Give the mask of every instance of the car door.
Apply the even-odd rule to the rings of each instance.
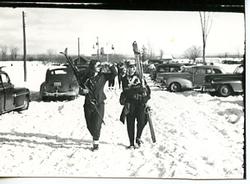
[[[204,82],[206,74],[206,68],[201,67],[197,67],[195,71],[194,72],[194,84],[193,82],[194,87],[200,87],[203,83],[204,85]]]
[[[3,111],[4,113],[5,99],[5,92],[3,86],[2,80],[1,77],[1,72],[0,75],[0,113],[1,115]]]
[[[4,101],[3,106],[3,111],[9,111],[14,109],[15,108],[14,103],[14,96],[13,98],[14,92],[14,87],[11,83],[9,77],[6,73],[2,73],[0,74],[1,76],[1,85],[4,96],[3,94]]]

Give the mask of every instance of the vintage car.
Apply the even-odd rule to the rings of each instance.
[[[20,111],[28,109],[30,100],[30,93],[29,89],[21,87],[14,87],[14,86],[11,82],[9,77],[7,73],[5,72],[0,68],[0,114],[16,110],[16,111]]]
[[[146,73],[151,74],[152,70],[152,68],[150,67],[154,66],[154,68],[158,65],[160,65],[164,63],[164,61],[160,59],[149,59],[148,61],[147,59],[143,65],[143,69],[144,73]]]
[[[240,65],[236,67],[235,71],[231,74],[215,74],[207,75],[205,78],[205,83],[202,90],[210,92],[211,94],[215,94],[224,97],[226,97],[233,94],[239,93],[243,93],[244,89],[243,85],[244,83],[244,78],[243,73],[244,69],[243,65]]]
[[[79,86],[76,78],[71,68],[67,66],[57,66],[59,67],[55,67],[47,69],[46,73],[45,82],[42,83],[40,87],[40,95],[41,99],[45,101],[49,100],[58,99],[66,99],[64,98],[70,99],[74,99],[78,96],[79,92]]]
[[[155,70],[152,70],[151,74],[150,72],[150,76],[152,80],[156,80],[158,74],[163,73],[176,72],[180,71],[182,64],[174,63],[170,63],[166,64],[161,64],[156,66]]]
[[[221,73],[225,73],[224,72],[219,66],[209,65],[194,65],[192,66],[183,66],[181,70],[179,72],[167,73],[163,73],[158,75],[156,79],[157,82],[161,82],[169,91],[174,92],[178,92],[184,90],[193,89],[200,90],[204,84],[205,82],[205,76],[209,74]]]

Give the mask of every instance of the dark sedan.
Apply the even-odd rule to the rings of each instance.
[[[76,78],[71,68],[70,68],[66,66],[62,66],[58,67],[52,68],[47,69],[45,82],[42,83],[40,87],[40,95],[42,100],[47,101],[45,100],[60,99],[66,99],[64,98],[71,99],[75,99],[79,94],[79,86],[77,82]]]
[[[226,97],[233,94],[239,93],[243,93],[244,91],[244,69],[243,65],[240,65],[236,67],[235,71],[231,74],[215,74],[207,75],[205,78],[205,85],[203,86],[204,90],[209,92],[212,94],[218,94],[219,96]]]
[[[0,70],[0,114],[1,114],[15,110],[19,111],[28,109],[30,100],[30,93],[29,89],[20,87],[14,87],[14,86],[11,82],[9,77],[7,73],[1,70],[1,67]]]

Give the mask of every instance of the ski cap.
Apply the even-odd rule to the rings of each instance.
[[[128,66],[132,66],[136,65],[136,64],[135,60],[128,60]]]

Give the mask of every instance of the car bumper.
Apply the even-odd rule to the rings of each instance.
[[[217,90],[215,88],[210,85],[203,85],[205,86],[201,86],[200,90],[199,88],[200,91],[210,92],[214,92]]]
[[[78,94],[78,93],[74,91],[69,91],[71,92],[45,92],[41,95],[44,97],[66,97],[77,96]]]

